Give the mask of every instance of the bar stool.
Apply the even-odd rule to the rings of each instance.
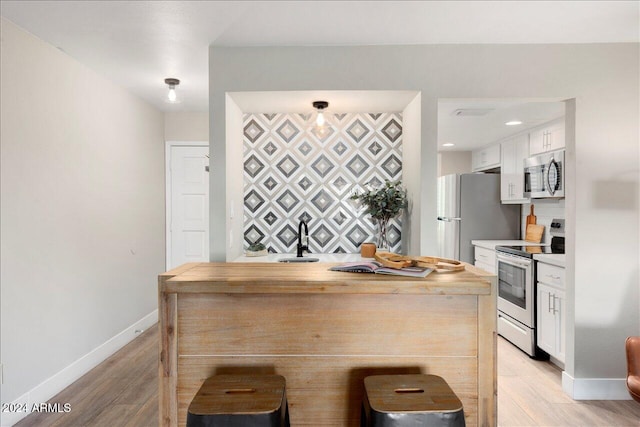
[[[465,427],[465,422],[463,408],[461,402],[443,378],[433,375],[387,375],[369,376],[364,379],[365,391],[363,399],[361,422],[361,427],[397,427],[420,426],[447,427]]]
[[[279,375],[218,375],[209,378],[205,381],[193,399],[189,407],[187,417],[187,427],[289,427],[289,421],[285,389],[285,378]]]

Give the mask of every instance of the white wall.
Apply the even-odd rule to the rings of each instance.
[[[457,173],[457,174],[466,173],[472,173],[472,155],[471,151],[454,151],[448,152],[444,151],[438,153],[438,176],[440,176]]]
[[[625,358],[621,347],[627,335],[640,334],[638,271],[639,249],[638,181],[639,149],[638,138],[639,48],[637,44],[537,45],[441,45],[338,47],[260,47],[243,48],[210,47],[210,89],[211,147],[214,152],[225,153],[225,91],[299,90],[416,90],[421,92],[421,157],[420,196],[413,199],[421,208],[420,250],[423,255],[436,253],[435,205],[437,150],[437,103],[439,98],[511,98],[576,99],[575,138],[568,140],[567,158],[572,160],[566,171],[577,184],[566,196],[568,278],[575,300],[569,303],[575,305],[575,342],[567,364],[568,374],[577,378],[624,378]],[[216,244],[215,238],[225,233],[225,171],[224,156],[211,167],[211,259],[225,259],[224,244]]]
[[[226,202],[228,231],[224,230],[222,235],[211,233],[211,239],[226,245],[226,258],[220,260],[232,261],[243,254],[244,242],[244,219],[243,214],[244,210],[243,149],[243,112],[228,93],[226,99],[226,115],[227,119],[226,138],[226,156],[223,161],[229,166],[231,171],[237,171],[237,179],[229,180],[224,179],[216,184],[216,188],[222,187],[222,183],[226,183]],[[218,157],[217,150],[212,150],[215,156],[211,158],[211,164],[218,165],[222,158]]]
[[[120,344],[135,337],[129,327],[144,318],[151,321],[157,306],[157,275],[164,270],[164,155],[163,114],[54,48],[2,18],[1,25],[1,241],[1,357],[4,368],[2,403],[21,398],[43,401],[79,373],[91,367],[88,359],[79,359],[95,350],[92,357],[103,357],[105,342]],[[3,425],[10,422],[3,413]]]
[[[208,112],[168,112],[164,114],[164,133],[166,141],[208,141],[209,135],[209,116]]]

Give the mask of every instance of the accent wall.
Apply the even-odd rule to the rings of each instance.
[[[397,181],[402,179],[402,118],[400,113],[350,113],[332,115],[331,126],[326,134],[316,134],[308,123],[308,114],[245,114],[243,128],[244,162],[244,247],[252,243],[263,243],[271,253],[296,253],[299,221],[305,221],[309,228],[309,244],[311,253],[359,253],[361,242],[375,241],[377,226],[358,203],[350,198],[354,191],[379,188],[386,180]],[[392,251],[400,251],[402,223],[400,216],[389,223],[388,236]]]

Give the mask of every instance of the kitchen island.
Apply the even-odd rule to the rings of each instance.
[[[425,278],[418,278],[328,271],[332,263],[293,264],[273,263],[190,263],[159,275],[160,359],[160,424],[166,426],[185,425],[188,405],[205,379],[213,375],[238,373],[279,374],[286,378],[286,390],[292,426],[359,426],[364,377],[371,375],[416,373],[435,374],[444,378],[463,403],[467,426],[495,426],[496,420],[496,278],[467,264],[465,271],[453,273],[432,273]]]

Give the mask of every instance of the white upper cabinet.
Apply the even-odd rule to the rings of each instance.
[[[529,156],[529,134],[523,134],[504,141],[501,145],[501,199],[503,203],[524,203],[530,200],[524,196],[524,159]]]
[[[472,151],[472,168],[474,172],[482,171],[495,168],[500,167],[501,158],[500,149],[500,144],[493,145]]]
[[[565,126],[564,117],[556,120],[543,127],[542,127],[530,132],[530,147],[529,154],[533,155],[545,152],[557,150],[565,147]]]

